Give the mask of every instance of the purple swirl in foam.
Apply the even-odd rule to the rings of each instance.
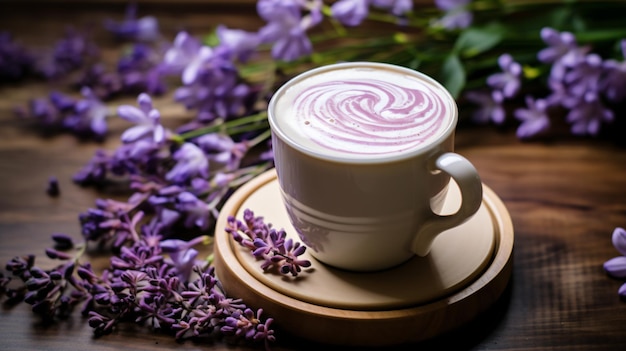
[[[333,151],[364,155],[378,155],[402,152],[419,146],[429,139],[437,137],[449,119],[449,107],[441,96],[441,92],[437,92],[429,85],[419,81],[414,87],[401,86],[392,82],[370,78],[318,83],[306,88],[296,98],[293,105],[300,129],[308,138],[321,147]]]

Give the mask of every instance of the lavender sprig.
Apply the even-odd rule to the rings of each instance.
[[[295,277],[305,268],[310,267],[311,263],[309,260],[297,258],[306,252],[306,246],[287,237],[286,233],[283,229],[277,230],[273,228],[271,223],[265,223],[263,217],[256,217],[251,209],[244,210],[243,221],[239,220],[232,216],[228,217],[225,231],[230,234],[237,243],[243,247],[249,249],[253,256],[262,261],[261,267],[264,271],[268,271],[272,269],[277,269],[279,273],[285,275],[290,274]]]
[[[608,260],[602,265],[607,274],[615,278],[626,279],[626,229],[617,226],[612,233],[612,242],[615,248],[621,255]],[[618,290],[618,294],[622,299],[626,300],[626,283],[623,283]]]
[[[262,309],[254,311],[241,300],[227,296],[215,274],[214,267],[196,260],[198,252],[192,246],[207,243],[209,238],[201,235],[190,241],[174,240],[163,240],[154,226],[145,225],[134,233],[139,238],[130,245],[122,246],[117,254],[111,257],[109,266],[100,274],[96,273],[90,264],[81,264],[80,259],[86,247],[81,244],[73,255],[67,251],[77,247],[67,235],[54,233],[55,248],[46,249],[46,253],[49,258],[62,261],[60,265],[48,270],[35,266],[35,256],[15,257],[7,263],[6,268],[12,276],[0,275],[0,292],[14,302],[23,301],[32,306],[32,311],[46,322],[51,322],[68,317],[77,305],[82,304],[82,314],[88,317],[88,322],[96,335],[107,335],[123,323],[133,323],[144,326],[152,330],[170,334],[180,340],[197,336],[226,337],[253,342],[262,342],[268,349],[270,343],[275,341],[274,331],[271,327],[273,318],[262,319]],[[10,287],[11,278],[16,278],[23,283],[17,287]]]

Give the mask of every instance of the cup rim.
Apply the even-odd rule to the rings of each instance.
[[[425,153],[437,146],[454,132],[458,121],[458,107],[456,101],[448,90],[439,82],[433,78],[419,71],[402,66],[387,63],[360,61],[353,62],[345,62],[330,64],[314,68],[296,75],[283,84],[271,97],[267,109],[268,119],[272,135],[279,138],[293,148],[305,154],[315,158],[330,161],[353,164],[374,164],[387,163],[405,160]],[[289,87],[311,76],[328,71],[347,68],[348,67],[367,67],[380,68],[403,72],[423,80],[441,90],[443,94],[443,98],[451,102],[450,106],[452,107],[451,116],[443,131],[435,138],[432,141],[395,155],[385,155],[362,158],[355,158],[343,155],[330,155],[326,153],[317,152],[301,145],[285,133],[276,120],[274,111],[280,98]]]

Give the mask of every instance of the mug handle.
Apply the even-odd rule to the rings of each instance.
[[[457,184],[461,192],[462,201],[459,209],[456,213],[449,215],[439,215],[433,212],[414,237],[411,248],[414,253],[420,256],[426,256],[429,252],[436,236],[447,229],[460,225],[478,211],[482,203],[483,193],[482,183],[477,171],[473,165],[464,157],[455,153],[450,152],[439,155],[430,168],[435,172],[439,170],[449,174]]]

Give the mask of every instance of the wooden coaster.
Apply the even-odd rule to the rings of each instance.
[[[296,335],[321,342],[349,345],[384,345],[418,341],[432,337],[465,323],[490,306],[501,294],[510,278],[512,261],[513,229],[507,210],[495,194],[485,186],[483,204],[477,214],[461,226],[447,231],[437,238],[428,257],[416,257],[397,267],[380,272],[360,273],[341,270],[324,265],[305,252],[305,257],[313,262],[312,267],[295,278],[262,271],[259,262],[248,252],[235,243],[223,229],[228,216],[242,217],[243,211],[249,208],[277,228],[283,228],[297,241],[297,235],[289,221],[281,199],[275,172],[271,170],[250,181],[231,196],[223,208],[216,224],[215,243],[215,264],[218,276],[228,294],[241,298],[251,307],[263,308],[267,316],[273,317],[282,328]],[[460,200],[458,188],[452,182],[443,212],[454,212]]]

